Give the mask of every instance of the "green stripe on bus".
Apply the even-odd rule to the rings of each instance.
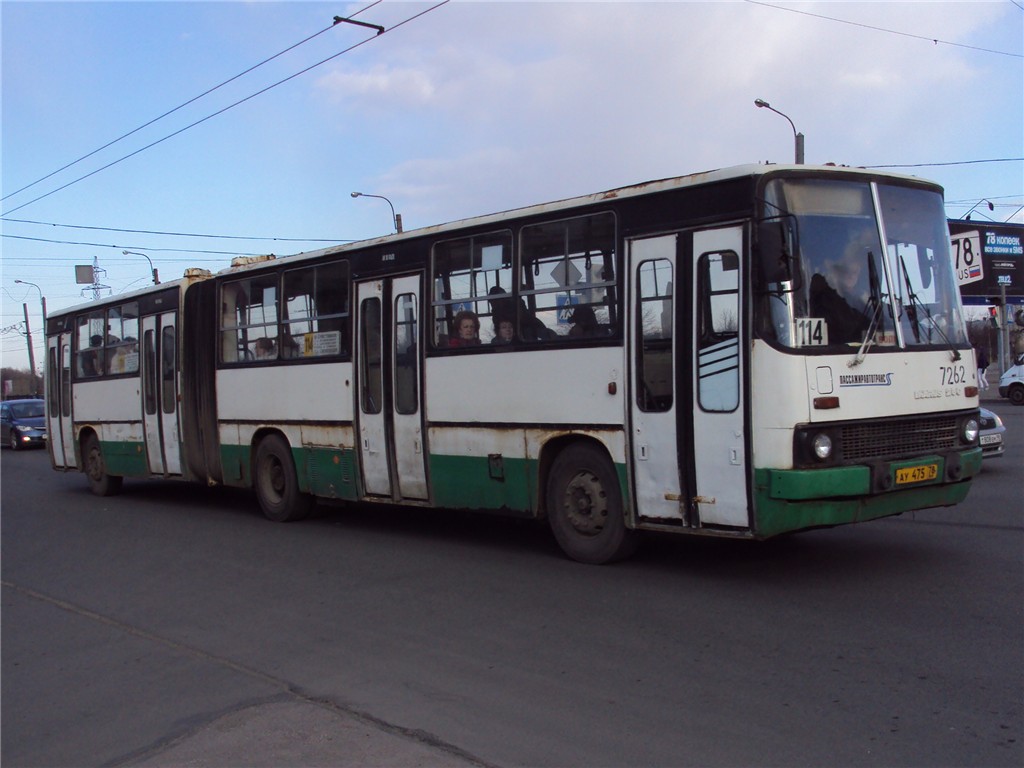
[[[434,504],[444,508],[488,510],[505,510],[523,513],[533,511],[536,495],[535,480],[538,470],[538,461],[530,459],[520,459],[501,456],[458,456],[431,454],[429,460],[429,468]]]
[[[140,477],[146,477],[150,475],[143,442],[127,441],[101,441],[100,446],[107,474],[115,476]]]
[[[317,446],[292,448],[292,456],[301,490],[320,497],[353,500],[359,499],[359,486],[357,476],[355,454],[352,449]],[[221,445],[221,456],[224,484],[233,486],[248,487],[252,484],[251,472],[252,452],[250,445]]]

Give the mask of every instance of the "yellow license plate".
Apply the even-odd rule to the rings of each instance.
[[[936,479],[938,475],[938,464],[929,464],[913,467],[901,468],[896,470],[896,485],[924,482]]]

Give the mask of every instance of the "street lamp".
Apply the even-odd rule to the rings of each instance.
[[[159,284],[158,270],[154,266],[152,261],[149,256],[143,253],[127,250],[123,250],[122,255],[137,255],[146,258],[151,268],[153,281],[154,286]]]
[[[990,211],[994,211],[994,204],[986,199],[981,199],[973,206],[969,209],[963,218],[966,220],[971,220],[971,214],[980,206],[985,203]]]
[[[804,164],[804,134],[798,133],[793,122],[788,116],[774,108],[767,102],[758,98],[754,102],[758,108],[766,108],[775,113],[785,118],[790,124],[794,133],[795,145],[795,160],[796,164]]]
[[[401,215],[396,213],[393,205],[388,198],[380,195],[358,192],[351,192],[351,197],[355,198],[362,197],[370,197],[385,200],[391,208],[396,233],[402,233],[402,224]]]

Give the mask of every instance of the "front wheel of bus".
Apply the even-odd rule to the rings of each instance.
[[[547,491],[547,512],[550,527],[560,547],[571,559],[590,564],[602,564],[627,557],[636,549],[637,533],[626,528],[620,486],[613,464],[604,452],[585,445],[574,445],[561,452],[555,460],[550,473]]]
[[[307,516],[315,503],[315,498],[300,491],[296,472],[290,448],[287,442],[278,435],[270,435],[261,441],[257,449],[254,473],[254,481],[257,498],[264,516],[275,522],[289,522],[301,520]]]
[[[84,466],[91,492],[98,496],[112,496],[117,494],[121,491],[123,480],[121,476],[108,475],[99,440],[95,434],[89,434],[86,438],[83,445]]]

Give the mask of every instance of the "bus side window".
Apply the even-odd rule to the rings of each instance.
[[[76,373],[78,378],[92,378],[102,375],[104,371],[104,348],[105,319],[103,311],[99,311],[77,317],[76,350]]]
[[[284,273],[281,357],[285,360],[304,357],[349,357],[349,265],[345,260],[329,264],[290,270]]]
[[[594,315],[573,334],[573,338],[596,338],[614,333],[617,322],[615,315],[615,215],[608,212],[522,227],[520,235],[520,297],[518,327],[523,340],[541,342],[566,338],[576,323],[574,306],[588,307]]]
[[[478,349],[482,345],[490,345],[495,335],[495,329],[500,319],[496,307],[500,303],[488,299],[498,295],[511,295],[513,279],[512,262],[512,235],[508,230],[435,243],[432,252],[433,294],[432,298],[433,320],[433,343],[436,348],[448,348],[458,334],[453,322],[460,312],[471,312],[479,322],[479,344],[454,346],[458,349]]]

